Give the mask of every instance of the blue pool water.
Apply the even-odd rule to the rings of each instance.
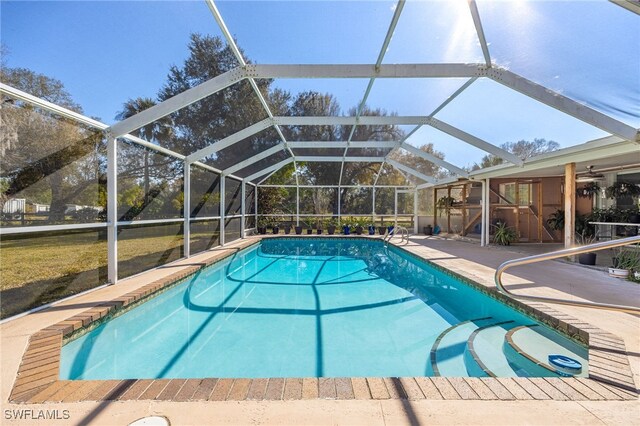
[[[565,355],[581,361],[586,375],[586,349],[527,317],[393,247],[386,248],[379,240],[301,238],[266,240],[202,271],[186,281],[65,345],[62,349],[60,377],[66,379],[188,378],[216,377],[257,378],[265,377],[450,376],[488,376],[487,369],[501,376],[551,376],[556,374],[529,361],[507,344],[505,336],[510,332],[520,348],[541,358],[549,354]]]

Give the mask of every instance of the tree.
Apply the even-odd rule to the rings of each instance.
[[[293,116],[337,116],[341,114],[340,106],[334,96],[328,93],[322,93],[314,91],[307,91],[297,94],[291,105],[289,114]],[[337,141],[342,139],[341,127],[332,125],[316,125],[314,126],[289,126],[286,130],[285,136],[288,140],[297,141]],[[305,183],[313,185],[330,184],[335,184],[340,172],[340,164],[327,162],[312,162],[304,164],[300,163],[300,177]],[[334,155],[341,156],[345,149],[329,148],[323,148],[321,143],[311,146],[307,149],[299,149],[294,152],[299,155]],[[333,206],[336,211],[337,206]]]
[[[129,155],[125,152],[121,157],[120,161],[126,163],[123,168],[127,171],[120,177],[127,178],[126,174],[135,176],[137,171],[143,169],[143,206],[149,205],[150,199],[150,154],[149,149],[144,149],[143,156],[143,165],[139,164],[140,157],[137,155]],[[166,116],[131,133],[149,142],[164,145],[173,135],[173,130],[170,116]],[[157,102],[150,98],[138,97],[140,98],[130,99],[124,103],[123,108],[115,117],[118,120],[124,120],[133,116],[155,105]],[[154,170],[166,170],[166,167],[159,167],[155,164]],[[127,145],[120,145],[125,151],[127,150]],[[165,161],[163,165],[168,165],[171,161]]]
[[[5,188],[0,201],[2,205],[11,197],[22,196],[31,202],[50,203],[49,220],[54,221],[63,221],[67,203],[98,205],[105,199],[101,194],[106,190],[105,143],[101,133],[84,127],[72,121],[22,102],[2,97],[2,128],[0,133],[10,135],[2,138],[0,176],[5,182]],[[0,78],[4,83],[41,98],[81,113],[82,109],[73,100],[60,81],[24,68],[3,68],[0,72]]]
[[[167,147],[177,152],[187,155],[211,144],[267,117],[264,109],[249,83],[244,80],[175,112],[171,115],[175,136],[168,141]],[[239,65],[229,46],[219,37],[196,34],[192,34],[188,47],[189,55],[181,67],[175,66],[171,67],[165,84],[158,94],[158,100],[163,101],[235,68]],[[268,142],[273,143],[272,135],[256,134],[243,144],[218,152],[206,161],[219,168],[224,168],[256,153]],[[268,94],[271,80],[261,79],[256,81],[262,93]]]
[[[501,148],[515,155],[519,158],[524,160],[544,153],[558,150],[560,147],[559,143],[542,138],[540,139],[537,138],[532,141],[522,140],[515,142],[507,142],[501,145]],[[484,156],[479,164],[474,164],[472,170],[476,170],[501,164],[505,161],[501,158],[492,154],[488,154]]]
[[[396,125],[378,125],[356,126],[352,133],[352,126],[319,125],[321,126],[292,126],[287,136],[290,140],[311,141],[321,142],[305,151],[297,150],[298,155],[321,155],[341,157],[345,154],[345,148],[323,148],[321,141],[347,141],[351,135],[351,141],[390,141],[402,139],[404,132]],[[380,168],[379,163],[347,162],[343,166],[341,162],[312,162],[301,165],[301,178],[306,184],[320,185],[336,185],[342,173],[342,182],[372,184]],[[297,94],[290,110],[292,116],[341,116],[341,108],[332,94],[308,91]],[[344,212],[347,204],[355,211],[371,212],[371,198],[355,191],[351,191],[347,188],[340,188],[341,211]],[[325,210],[327,205],[337,215],[338,207],[333,196],[316,190],[312,197],[317,198],[314,204],[318,210]],[[389,150],[375,148],[351,148],[346,151],[346,156],[374,156],[383,157]],[[387,116],[387,111],[374,109],[364,106],[360,115],[375,116]],[[355,106],[348,111],[349,116],[357,115]]]
[[[291,207],[290,202],[292,195],[291,190],[295,192],[295,188],[275,187],[261,187],[258,191],[258,212],[272,214],[294,215],[296,212]],[[289,177],[296,171],[292,162],[273,174],[269,180],[272,184],[284,184],[288,183]]]
[[[397,141],[404,138],[404,131],[396,125],[368,125],[364,126],[356,126],[351,137],[351,141]],[[371,163],[354,162],[343,165],[342,181],[351,184],[373,184],[380,169],[380,163]],[[348,212],[347,205],[354,212],[359,212],[367,214],[373,210],[372,197],[369,190],[352,190],[345,188],[341,188],[340,200],[341,204],[341,211]],[[351,148],[347,151],[346,156],[364,156],[383,157],[391,150],[383,148]],[[387,116],[391,114],[380,108],[374,109],[364,105],[359,114],[363,116]],[[345,140],[349,137],[351,126],[344,126],[342,132]],[[349,116],[355,116],[357,111],[355,107],[349,110]]]
[[[390,156],[395,160],[412,168],[415,170],[428,176],[432,176],[438,179],[449,176],[448,172],[437,165],[416,155],[403,150],[397,150]],[[419,149],[438,158],[442,159],[446,158],[443,152],[437,151],[434,147],[433,143],[427,143],[419,147]],[[414,176],[408,176],[411,181],[418,182]]]

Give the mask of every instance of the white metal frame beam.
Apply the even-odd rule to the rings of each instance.
[[[378,172],[375,177],[373,185],[375,187],[383,170],[386,161],[398,147],[419,130],[423,125],[418,125],[411,130],[408,134],[406,134],[402,140],[397,142],[393,149],[385,155],[385,159],[382,163]],[[406,178],[403,173],[404,178]]]
[[[486,65],[491,68],[491,60],[487,43],[481,21],[477,5],[475,0],[468,0],[470,10],[476,31],[482,50]]]
[[[609,136],[582,144],[539,155],[525,160],[525,164],[520,167],[509,164],[503,164],[475,171],[469,173],[471,181],[490,178],[499,178],[505,176],[511,176],[516,173],[520,176],[538,176],[540,169],[556,167],[562,167],[569,162],[581,163],[623,155],[629,155],[637,157],[639,152],[637,144],[633,142],[614,136]],[[418,189],[434,186],[431,184],[420,184]],[[437,181],[438,185],[448,183],[453,180]]]
[[[263,64],[249,64],[245,67],[246,75],[255,78],[279,78],[292,79],[325,78],[329,79],[344,78],[463,78],[477,77],[486,68],[486,64],[450,63],[443,64],[381,64],[377,66],[373,64]]]
[[[184,255],[187,259],[191,256],[190,247],[190,230],[191,208],[191,165],[188,161],[184,161],[183,164],[183,217],[184,221],[183,228],[183,245]]]
[[[257,184],[258,185],[260,185],[268,179],[280,169],[277,169],[270,172],[262,178],[260,180]],[[298,187],[299,185],[295,184],[297,185],[293,185],[294,187]],[[296,164],[295,160],[294,163],[295,164]]]
[[[636,0],[608,0],[611,2],[625,9],[638,15],[640,15],[640,1]]]
[[[294,161],[293,157],[290,157],[273,165],[263,169],[245,178],[245,180],[249,181],[253,181],[253,180],[271,172],[274,172],[280,169],[286,165]]]
[[[397,24],[405,4],[405,0],[398,0],[393,16],[382,46],[375,64],[375,69],[378,70],[383,60],[395,30]],[[356,119],[360,117],[365,106],[369,95],[373,87],[376,77],[372,77],[369,81],[362,99],[358,106],[356,113]],[[355,125],[351,127],[350,133],[347,139],[347,145],[344,150],[343,157],[346,157],[348,152],[349,147],[356,129]],[[345,161],[343,159],[341,166],[338,183],[341,184],[344,168]]]
[[[109,127],[108,125],[70,110],[34,96],[4,84],[0,82],[0,93],[3,93],[10,97],[20,100],[54,113],[60,116],[102,131],[106,131]],[[130,134],[121,135],[121,139],[125,139],[155,151],[175,158],[181,160],[185,160],[185,156]],[[218,173],[222,172],[221,170],[199,162],[193,162],[193,164],[206,169]],[[240,181],[242,179],[235,176],[229,176]]]
[[[397,169],[403,171],[416,177],[428,183],[434,183],[437,181],[433,177],[425,175],[411,168],[392,159],[387,159],[386,162]]]
[[[434,128],[450,135],[454,137],[478,148],[484,151],[495,155],[512,164],[521,165],[523,164],[523,160],[517,157],[513,154],[507,151],[455,127],[449,124],[432,117],[425,123]]]
[[[382,162],[384,159],[384,157],[379,157],[361,156],[363,157],[355,156],[351,157],[327,156],[298,156],[297,159],[301,162],[342,162],[344,159],[344,162]]]
[[[12,98],[24,101],[32,105],[40,107],[44,109],[55,113],[61,116],[100,130],[104,130],[109,127],[108,125],[58,105],[37,97],[13,87],[0,82],[0,92]]]
[[[308,185],[302,184],[298,187],[301,189],[310,188],[368,188],[373,188],[374,186],[370,184],[354,185],[324,185],[320,184],[314,185],[312,184]],[[410,190],[414,188],[414,185],[379,185],[375,187],[379,189],[390,188],[398,188]],[[281,185],[271,184],[267,184],[263,185],[260,185],[260,187],[265,188],[271,187],[272,188],[296,188],[296,185],[289,185],[285,184]]]
[[[233,134],[211,144],[187,156],[188,161],[195,161],[200,160],[242,140],[250,137],[272,126],[272,120],[268,118],[260,121]]]
[[[508,70],[477,64],[432,64],[376,65],[259,65],[247,64],[214,78],[112,126],[112,134],[117,137],[143,126],[222,89],[244,78],[338,78],[386,78],[470,77],[488,77],[512,89],[612,134],[634,141],[640,141],[638,130],[562,95],[530,81]],[[407,117],[398,121],[369,121],[377,117],[361,117],[357,122],[346,120],[334,124],[358,125],[377,124],[424,124],[425,117]],[[304,119],[308,117],[296,117],[289,119],[282,117],[274,117],[273,125],[288,124],[294,119]],[[299,125],[295,122],[291,125]]]
[[[241,227],[240,234],[242,239],[246,238],[245,237],[246,217],[246,205],[245,207],[246,199],[246,182],[243,180],[241,184],[241,198],[242,196],[241,203]]]
[[[439,112],[451,102],[472,84],[477,80],[477,77],[473,77],[468,80],[446,99],[437,107],[433,110],[429,117],[432,117]],[[395,146],[393,150],[389,152],[385,157],[388,158],[403,144],[414,134],[423,126],[419,125],[413,129]],[[382,171],[384,164],[383,164],[380,169],[375,179],[374,184],[376,184]]]
[[[405,142],[403,142],[399,147],[410,153],[419,157],[436,165],[446,169],[455,174],[464,177],[468,177],[468,172],[450,163],[435,156],[424,151]]]
[[[225,169],[225,173],[234,173],[240,170],[281,151],[285,150],[285,147],[281,143],[265,150],[230,167]]]
[[[228,29],[218,9],[213,0],[205,0],[224,36],[234,55],[242,67],[246,67],[247,64],[240,51],[236,43]],[[245,75],[263,108],[269,118],[273,119],[273,114],[269,106],[259,88],[254,78],[250,76]],[[273,125],[280,138],[284,148],[288,150],[289,154],[294,158],[294,165],[295,163],[295,155],[287,145],[287,141],[279,126],[277,125]],[[296,174],[296,181],[298,184],[298,178]]]
[[[478,77],[473,77],[468,80],[453,93],[446,99],[435,109],[431,113],[428,117],[433,117],[443,109],[450,103],[458,96],[476,81]]]
[[[487,72],[489,78],[507,87],[571,116],[611,134],[616,135],[631,141],[640,142],[640,131],[631,126],[626,124],[611,117],[544,87],[512,72],[504,69],[490,68]]]
[[[180,109],[190,105],[204,98],[222,90],[240,81],[245,77],[243,68],[238,67],[213,78],[199,85],[189,89],[134,115],[111,126],[110,131],[116,138],[162,118]]]
[[[118,247],[117,243],[118,231],[117,232],[118,222],[117,183],[117,139],[107,132],[107,227],[107,246],[108,250],[107,255],[107,275],[108,281],[112,284],[116,284],[118,280]]]
[[[219,237],[220,246],[224,246],[226,242],[225,229],[226,190],[226,177],[223,173],[220,176],[220,181],[219,192],[220,196],[219,213],[220,218]]]
[[[274,118],[274,122],[278,124],[295,126],[328,125],[421,125],[428,124],[430,117],[426,116],[363,116],[359,117],[355,116],[278,116]]]
[[[343,148],[347,146],[347,141],[291,141],[287,143],[290,148],[305,149],[313,149],[336,148]],[[353,141],[349,143],[351,148],[392,148],[401,142],[399,141]]]
[[[512,154],[494,145],[435,118],[428,116],[364,116],[360,117],[350,116],[296,116],[294,117],[276,117],[273,119],[281,124],[302,126],[307,125],[374,125],[378,124],[387,125],[405,125],[409,124],[424,125],[428,125],[435,128],[456,138],[492,154],[496,155],[513,164],[522,165],[523,161]]]

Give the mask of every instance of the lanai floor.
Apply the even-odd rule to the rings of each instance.
[[[475,400],[391,399],[347,400],[332,399],[211,401],[174,402],[145,400],[32,404],[14,404],[7,402],[30,335],[38,330],[69,317],[106,300],[110,300],[212,256],[212,252],[207,252],[162,268],[125,280],[114,286],[110,286],[59,304],[50,309],[25,316],[0,326],[2,371],[1,398],[4,424],[42,424],[42,420],[18,421],[4,417],[5,410],[67,410],[71,424],[126,424],[147,415],[164,415],[174,424],[479,424],[640,424],[640,404],[638,400],[617,401],[559,400],[555,398],[544,399],[479,401]],[[507,281],[513,290],[535,294],[574,297],[605,302],[640,306],[640,285],[608,277],[604,272],[552,260],[546,263],[513,269]],[[475,244],[418,236],[411,238],[407,248],[451,269],[463,270],[485,285],[491,285],[494,268],[502,262],[523,255],[503,248],[482,248]],[[552,307],[623,338],[636,385],[640,382],[640,320],[638,316],[557,305]],[[239,247],[244,242],[236,242],[213,252],[220,252]]]

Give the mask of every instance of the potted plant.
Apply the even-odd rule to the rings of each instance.
[[[592,244],[596,241],[596,236],[592,234],[588,228],[584,228],[581,232],[577,232],[575,236],[576,243],[581,246]],[[590,265],[592,266],[596,264],[597,252],[590,252],[588,253],[583,253],[578,255],[578,262],[583,265]]]
[[[317,235],[321,235],[323,231],[323,226],[321,221],[319,220],[318,219],[316,226]]]
[[[547,220],[547,224],[554,230],[560,230],[560,231],[564,230],[565,220],[565,211],[562,209],[558,209],[553,213],[551,214]]]
[[[376,228],[375,227],[373,218],[370,218],[367,225],[368,233],[370,235],[375,235]]]
[[[336,230],[336,220],[333,218],[332,218],[327,221],[327,233],[330,235],[334,235]]]
[[[277,222],[274,222],[272,226],[272,233],[275,235],[279,233],[279,226]]]
[[[302,226],[300,226],[299,224],[294,228],[295,230],[296,235],[301,235],[302,233]]]
[[[455,202],[455,198],[454,198],[450,196],[444,196],[437,200],[436,204],[436,208],[440,211],[440,215],[442,215],[442,211],[446,212],[448,215],[450,210],[453,206]]]
[[[385,224],[383,223],[380,224],[382,225],[378,227],[378,231],[380,235],[384,235],[387,230],[387,228]]]
[[[309,235],[313,234],[313,225],[311,225],[307,223],[305,223],[306,230],[307,235]]]
[[[432,225],[428,225],[424,227],[423,228],[423,233],[426,235],[433,235],[433,229]]]
[[[625,197],[630,197],[635,198],[640,197],[640,186],[634,183],[621,180],[606,188],[605,193],[608,198],[613,199]]]
[[[637,205],[627,210],[627,219],[628,223],[640,223],[640,210]],[[635,227],[636,231],[639,227]]]
[[[599,186],[597,182],[590,182],[581,187],[576,189],[576,195],[581,198],[591,198],[596,195],[601,191],[601,187]]]
[[[508,227],[505,222],[499,222],[495,225],[493,225],[495,229],[494,236],[494,242],[499,245],[504,245],[509,246],[513,242],[517,241],[517,236],[515,232],[512,228]]]
[[[260,235],[265,235],[267,232],[267,226],[268,222],[266,218],[260,218],[258,222],[257,230]]]
[[[362,225],[360,224],[359,219],[355,219],[353,224],[354,230],[357,235],[362,235],[363,229],[364,229]]]
[[[343,218],[342,220],[341,218],[341,223],[344,235],[350,235],[351,229],[350,222],[352,221],[348,218]]]
[[[617,210],[614,206],[609,208],[594,208],[588,217],[589,221],[598,222],[613,222],[617,221],[617,214],[618,216]]]
[[[393,222],[386,222],[386,226],[389,233],[391,234],[393,232],[395,225],[395,223]]]
[[[283,225],[284,234],[285,233],[286,235],[290,234],[291,228],[291,224],[292,223],[288,222]]]
[[[640,256],[639,245],[636,245],[632,248],[621,248],[617,250],[617,255],[613,257],[613,266],[608,269],[610,276],[618,278],[628,278],[632,271],[640,270]]]

